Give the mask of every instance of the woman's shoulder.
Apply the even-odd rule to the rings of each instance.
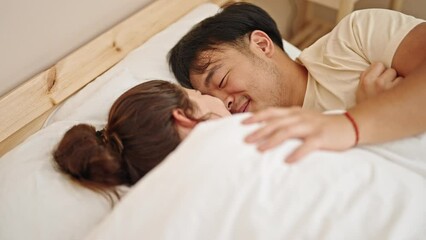
[[[199,135],[199,134],[203,135],[207,132],[209,135],[213,134],[215,135],[228,134],[232,133],[234,135],[243,134],[247,134],[255,128],[259,124],[247,125],[242,124],[243,120],[248,118],[253,114],[249,113],[240,113],[220,118],[206,121],[199,124],[194,128],[190,135]]]

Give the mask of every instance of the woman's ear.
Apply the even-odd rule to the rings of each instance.
[[[174,109],[172,112],[173,117],[175,121],[176,127],[181,140],[186,138],[193,128],[196,126],[197,122],[187,117],[183,110],[181,109]]]
[[[274,53],[275,47],[274,43],[266,33],[260,30],[254,30],[250,35],[250,46],[252,46],[256,48],[261,50],[266,56],[271,57]]]
[[[196,121],[189,118],[186,115],[182,109],[174,109],[172,112],[172,114],[174,118],[177,125],[184,128],[190,128],[190,129],[194,128],[197,123]]]

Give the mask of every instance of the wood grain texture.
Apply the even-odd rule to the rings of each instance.
[[[9,93],[0,98],[0,156],[21,142],[33,133],[40,129],[44,121],[55,107],[125,57],[128,53],[142,44],[152,36],[164,29],[194,8],[208,0],[157,0],[138,12],[64,58],[51,67],[32,78]],[[211,0],[214,4],[224,5],[228,0]]]

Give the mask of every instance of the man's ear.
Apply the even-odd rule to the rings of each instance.
[[[266,33],[260,30],[254,30],[250,35],[250,46],[252,46],[261,50],[266,56],[271,57],[274,53],[275,47],[274,43]]]
[[[190,129],[194,128],[197,123],[196,121],[189,118],[186,115],[182,109],[174,109],[172,112],[172,114],[174,118],[177,125],[184,128],[188,128]]]

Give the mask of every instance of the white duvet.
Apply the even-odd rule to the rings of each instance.
[[[278,148],[262,154],[256,151],[255,146],[243,143],[243,138],[257,126],[241,126],[240,121],[249,115],[245,114],[199,124],[186,140],[161,164],[135,185],[107,218],[88,235],[86,239],[183,239],[187,240],[224,239],[358,239],[426,239],[426,139],[424,135],[374,147],[353,149],[345,152],[331,152],[319,151],[311,154],[296,164],[288,165],[283,162],[284,157],[300,143],[295,140],[288,141]]]

